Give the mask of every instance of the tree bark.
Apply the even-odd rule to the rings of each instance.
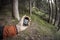
[[[52,19],[52,1],[50,0],[49,3],[50,7],[49,11],[50,9],[49,18],[49,23],[51,23]]]
[[[18,0],[13,0],[13,6],[12,4],[13,8],[13,16],[19,21],[20,20],[18,8]]]
[[[55,5],[54,4],[54,0],[52,0],[52,22],[51,20],[52,24],[54,24],[54,20],[55,16],[54,9]]]
[[[58,5],[59,7],[58,2],[58,1],[56,0],[56,7],[57,13],[56,11],[57,15],[55,16],[56,18],[55,26],[58,26],[59,22],[59,15],[60,17],[59,9]]]
[[[55,18],[54,25],[56,25],[57,17],[57,0],[55,0],[55,12],[56,10],[55,14]]]
[[[33,7],[35,7],[35,3],[36,5],[35,0],[33,2]]]
[[[32,0],[30,0],[29,3],[29,12],[31,16],[32,14]]]
[[[49,0],[48,1],[48,5],[49,9],[48,7],[49,13],[49,18],[48,22],[50,23],[50,12],[51,14],[50,9],[51,9],[50,6]]]

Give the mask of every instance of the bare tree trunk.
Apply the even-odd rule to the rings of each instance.
[[[49,9],[48,7],[49,13],[49,18],[48,22],[50,22],[50,14],[51,12],[50,11],[51,7],[50,9],[50,4],[49,0],[48,1],[48,5]]]
[[[36,5],[35,0],[33,2],[33,7],[35,7],[35,3]]]
[[[31,16],[32,14],[32,0],[30,0],[29,3],[29,12]]]
[[[59,10],[59,20],[58,27],[57,31],[59,31],[60,27],[60,2],[58,2]]]
[[[55,9],[55,5],[54,0],[52,0],[52,21],[51,21],[53,25],[54,23],[55,19],[54,21],[55,16],[55,12],[54,14]]]
[[[51,1],[51,24],[52,22],[54,14],[53,16],[54,13],[53,12],[53,4],[52,0]]]
[[[20,20],[18,8],[18,0],[13,0],[13,14],[16,19],[18,19],[18,22]]]
[[[55,26],[58,26],[59,22],[59,15],[60,17],[59,9],[58,5],[59,7],[58,2],[58,1],[56,0],[56,4],[57,10],[56,8],[57,12],[56,19]]]
[[[54,0],[53,1],[53,12],[52,23],[54,26],[55,16],[55,4]]]
[[[56,25],[57,17],[58,13],[57,15],[57,0],[55,0],[55,12],[56,10],[55,14],[55,18],[54,25]]]
[[[52,18],[52,1],[51,0],[49,1],[50,5],[50,10],[51,8],[50,13],[50,15],[49,13],[50,17],[49,21],[51,24]]]

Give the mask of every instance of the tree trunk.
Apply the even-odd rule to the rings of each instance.
[[[57,4],[58,2],[58,5],[59,9],[58,7],[59,11],[58,9],[59,12],[59,18],[58,27],[57,31],[59,31],[60,27],[60,1],[58,0]]]
[[[29,12],[31,16],[32,14],[32,0],[30,0],[29,3]]]
[[[57,9],[56,7],[57,12],[55,13],[57,13],[56,18],[55,26],[58,26],[59,22],[59,15],[60,17],[59,9],[58,5],[59,7],[58,2],[58,1],[56,0],[56,5]]]
[[[55,3],[53,3],[53,10],[52,19],[52,23],[54,26],[55,16]],[[54,1],[55,0],[53,0],[53,1]]]
[[[48,7],[49,13],[49,18],[48,22],[50,23],[50,12],[51,14],[50,9],[51,9],[50,6],[49,0],[48,1],[48,5],[49,9]]]
[[[52,0],[52,18],[51,23],[54,24],[55,13],[54,12],[54,6],[55,8],[54,0]]]
[[[50,14],[49,23],[51,23],[52,19],[52,1],[51,0],[49,1],[50,5],[50,13],[49,16]]]
[[[33,7],[35,7],[35,0],[33,2]]]
[[[57,17],[58,13],[57,15],[57,0],[55,0],[55,12],[56,10],[55,14],[55,18],[54,25],[56,25]]]
[[[18,0],[13,0],[13,6],[12,4],[13,8],[13,16],[19,21],[20,20],[18,8]]]

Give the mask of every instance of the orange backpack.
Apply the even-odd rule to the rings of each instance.
[[[8,25],[10,26],[5,26],[3,30],[3,38],[11,37],[16,35],[17,33],[16,27],[13,25]]]

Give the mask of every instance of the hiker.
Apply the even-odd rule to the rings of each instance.
[[[0,39],[6,39],[7,37],[11,37],[15,36],[20,32],[24,30],[28,27],[30,26],[30,22],[31,20],[28,16],[24,15],[21,20],[20,20],[18,24],[14,25],[10,25],[0,26]]]

